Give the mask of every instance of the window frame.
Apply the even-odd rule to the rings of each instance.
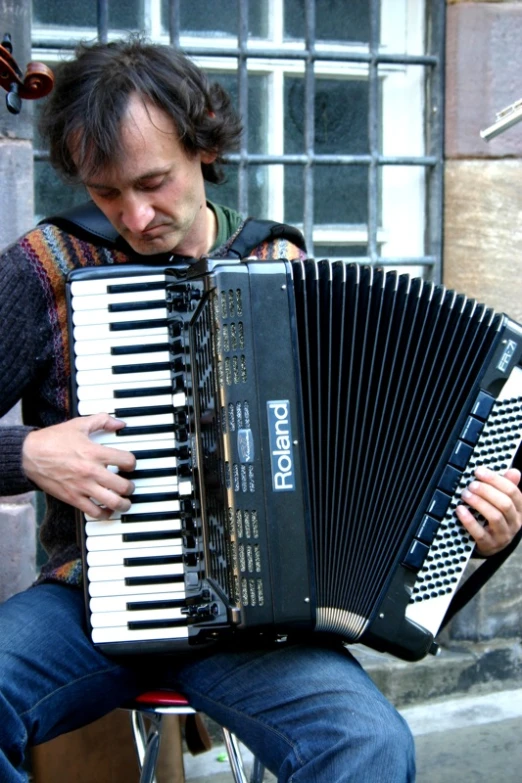
[[[239,112],[247,119],[248,95],[247,87],[249,74],[264,74],[268,80],[267,125],[276,129],[283,105],[285,75],[301,75],[305,82],[305,144],[307,151],[298,156],[284,155],[283,133],[269,133],[266,154],[251,154],[248,149],[248,132],[244,136],[240,152],[228,157],[238,170],[238,208],[245,216],[248,212],[248,172],[251,165],[266,165],[270,218],[284,220],[284,165],[304,166],[304,212],[301,227],[312,255],[314,244],[337,246],[341,249],[354,245],[367,245],[367,254],[356,260],[385,267],[408,267],[408,271],[441,282],[443,130],[443,82],[444,0],[413,0],[370,0],[371,30],[369,45],[317,43],[314,38],[315,0],[304,0],[306,36],[305,41],[284,41],[284,0],[266,0],[269,24],[268,39],[248,38],[248,0],[238,0],[239,36],[208,37],[179,34],[179,0],[170,0],[169,31],[161,28],[161,0],[144,0],[143,32],[155,42],[176,44],[208,72],[238,72]],[[316,80],[327,77],[368,79],[370,96],[369,155],[317,155],[314,151],[314,100]],[[368,166],[368,225],[339,224],[314,226],[314,169],[323,165]],[[98,30],[82,28],[66,30],[69,37],[64,41],[64,28],[33,27],[33,58],[50,62],[62,59],[88,33],[104,41],[120,37],[125,31],[108,31],[108,0],[98,0]],[[402,120],[401,147],[393,143],[399,116]],[[45,160],[45,152],[36,151],[36,160]],[[384,130],[380,148],[381,124]]]

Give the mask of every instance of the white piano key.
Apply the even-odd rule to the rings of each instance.
[[[125,366],[137,364],[155,364],[161,362],[168,362],[172,359],[169,351],[159,351],[151,353],[141,353],[120,355],[102,354],[77,356],[75,360],[75,366],[77,371],[86,370],[93,370],[110,369],[113,367]]]
[[[103,339],[93,339],[89,336],[84,339],[75,340],[74,345],[74,351],[76,356],[92,355],[111,355],[111,348],[141,346],[149,345],[153,346],[157,345],[168,344],[170,340],[167,328],[165,326],[159,334],[150,334],[148,333],[137,339],[132,336],[127,336],[125,332],[112,332],[110,337]]]
[[[92,630],[91,636],[93,643],[98,644],[115,642],[160,640],[167,639],[177,639],[182,640],[188,638],[188,627],[180,627],[156,629],[134,630],[130,630],[121,627],[113,628],[97,628]]]
[[[126,533],[130,534],[134,533],[163,532],[167,533],[181,530],[181,522],[179,519],[136,522],[129,523],[123,522],[119,519],[109,520],[91,520],[85,523],[85,533],[88,538],[87,544],[96,538],[105,537],[118,534],[120,536]]]
[[[72,321],[74,326],[82,326],[102,324],[123,323],[131,323],[159,319],[165,319],[167,315],[166,307],[160,307],[153,309],[148,309],[132,311],[124,311],[110,312],[104,309],[100,309],[83,311],[77,311],[72,314]]]
[[[112,448],[120,449],[126,451],[136,452],[154,449],[155,451],[164,450],[169,450],[177,447],[180,445],[171,437],[166,437],[161,439],[148,441],[143,439],[139,440],[134,438],[130,441],[122,437],[119,438],[107,443],[103,442],[101,445],[106,445]],[[162,435],[168,435],[168,433],[164,433]]]
[[[77,396],[79,400],[98,399],[104,399],[113,396],[115,391],[138,391],[142,389],[147,390],[156,388],[162,389],[171,387],[171,382],[159,381],[148,381],[142,380],[131,382],[121,377],[114,375],[111,381],[96,385],[79,386],[77,390]],[[135,399],[139,397],[114,397],[118,404],[121,401],[120,407],[126,407],[128,400]]]
[[[110,304],[159,301],[164,305],[165,299],[165,290],[159,290],[155,290],[135,292],[107,293],[101,293],[95,296],[73,296],[71,300],[71,307],[74,312],[104,308],[108,310]]]
[[[171,456],[167,457],[161,457],[150,459],[137,459],[136,466],[136,470],[145,470],[159,468],[157,469],[170,468],[174,469],[177,467],[178,461],[176,457]]]
[[[128,435],[116,435],[118,434],[103,431],[99,431],[91,435],[91,440],[102,445],[118,448],[129,451],[133,451],[136,449],[144,450],[150,448],[174,448],[178,446],[172,434],[168,432],[160,433],[138,435],[134,434]]]
[[[180,483],[177,477],[171,476],[163,483],[153,483],[152,480],[146,481],[142,479],[138,479],[134,482],[136,488],[134,493],[145,496],[150,494],[179,492],[179,487]],[[138,481],[144,482],[138,485]],[[156,477],[158,479],[165,477]]]
[[[93,566],[88,568],[88,578],[90,582],[100,581],[123,580],[133,577],[154,577],[182,575],[184,567],[182,563],[178,564],[157,565],[145,566],[125,566],[121,565]]]
[[[79,401],[77,406],[79,415],[89,415],[101,412],[106,412],[114,415],[116,409],[127,408],[149,408],[152,413],[155,407],[169,405],[173,405],[173,395],[169,394],[150,396],[122,399],[118,399],[109,397],[105,399],[92,399]]]
[[[90,340],[109,340],[114,336],[124,335],[135,340],[139,340],[146,336],[156,336],[161,337],[168,334],[165,325],[158,325],[151,327],[144,326],[122,331],[115,331],[111,329],[108,323],[104,322],[98,324],[82,325],[74,326],[73,333],[75,341]]]
[[[72,281],[70,289],[73,297],[94,296],[107,293],[108,287],[118,285],[131,285],[135,283],[158,283],[165,282],[166,278],[162,272],[149,275],[123,275],[120,277],[109,277],[102,279],[96,279],[76,281]]]
[[[123,566],[125,559],[140,558],[161,558],[179,556],[183,554],[183,547],[182,543],[174,544],[171,542],[164,546],[157,546],[133,548],[131,552],[128,548],[113,550],[90,550],[87,554],[87,562],[88,566]],[[127,563],[126,566],[134,568],[131,563]],[[156,567],[152,563],[151,567]]]
[[[179,482],[177,476],[173,473],[165,476],[154,476],[135,478],[130,479],[133,481],[137,493],[147,492],[147,490],[154,491],[159,491],[159,489],[163,489],[165,491],[177,491]]]
[[[144,503],[134,503],[129,511],[123,513],[128,516],[130,521],[133,514],[144,513],[173,512],[179,512],[180,505],[179,500],[171,500],[167,501],[159,501]],[[121,512],[114,512],[111,516],[111,520],[121,519]],[[95,521],[93,517],[85,513],[85,519],[88,521]]]
[[[107,612],[95,613],[91,614],[90,621],[92,628],[104,628],[121,626],[126,627],[129,622],[175,620],[182,620],[186,619],[180,608],[172,608],[168,609],[140,610],[135,611]]]
[[[169,546],[172,546],[173,542],[180,539],[167,538],[163,539],[138,540],[124,541],[122,535],[95,535],[87,537],[86,546],[88,552],[95,552],[111,550],[133,550],[141,548],[147,549],[153,547],[161,548]],[[148,530],[143,533],[153,535],[154,531]]]
[[[134,600],[136,596],[140,595],[146,589],[149,594],[161,594],[168,590],[177,594],[180,598],[185,596],[186,592],[184,581],[167,583],[158,581],[155,583],[144,585],[127,585],[124,579],[106,581],[102,580],[90,583],[89,582],[88,589],[89,596],[94,598],[120,595],[126,597],[130,600]]]
[[[144,372],[126,373],[123,375],[114,374],[110,369],[98,370],[80,371],[76,373],[76,382],[78,386],[87,386],[105,384],[112,384],[116,387],[121,383],[120,378],[126,384],[132,386],[137,382],[147,384],[152,381],[162,381],[166,384],[171,383],[172,376],[170,370],[157,370]]]
[[[127,596],[115,595],[111,596],[90,598],[89,603],[89,607],[92,613],[111,612],[118,612],[127,611],[127,603],[151,603],[161,601],[178,601],[183,600],[183,597],[172,591],[167,591],[160,593],[144,593],[133,596]]]
[[[139,414],[137,415],[120,417],[120,421],[125,421],[129,427],[135,427],[160,425],[164,424],[169,425],[174,425],[174,413],[167,413],[155,414],[152,412],[149,414]]]

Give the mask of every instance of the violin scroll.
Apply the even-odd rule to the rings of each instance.
[[[17,114],[21,111],[22,99],[37,99],[45,96],[52,90],[54,83],[54,76],[51,70],[45,64],[37,62],[29,62],[24,75],[12,55],[12,47],[11,36],[6,32],[0,46],[0,86],[7,90],[6,103],[9,113]]]

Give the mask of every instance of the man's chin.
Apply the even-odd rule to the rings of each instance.
[[[148,256],[171,252],[173,247],[175,244],[175,239],[170,235],[147,239],[134,236],[124,235],[123,237],[129,246],[137,253],[141,255]]]

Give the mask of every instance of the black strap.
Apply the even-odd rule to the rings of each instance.
[[[81,239],[111,249],[118,249],[132,256],[136,255],[129,246],[116,231],[100,209],[93,202],[89,201],[58,214],[41,220],[39,224],[52,224]],[[301,233],[291,226],[273,221],[248,218],[243,227],[228,250],[227,257],[241,259],[247,257],[249,253],[263,242],[284,238],[305,251],[306,247]]]
[[[286,224],[278,223],[273,221],[248,218],[240,232],[231,245],[227,255],[241,259],[246,258],[251,251],[265,241],[271,241],[279,239],[286,239],[304,251],[306,251],[306,247],[303,236],[299,230]]]
[[[116,230],[97,206],[92,201],[88,201],[56,215],[45,218],[39,222],[39,225],[46,224],[52,224],[82,240],[97,244],[111,249],[115,248],[119,235]]]

